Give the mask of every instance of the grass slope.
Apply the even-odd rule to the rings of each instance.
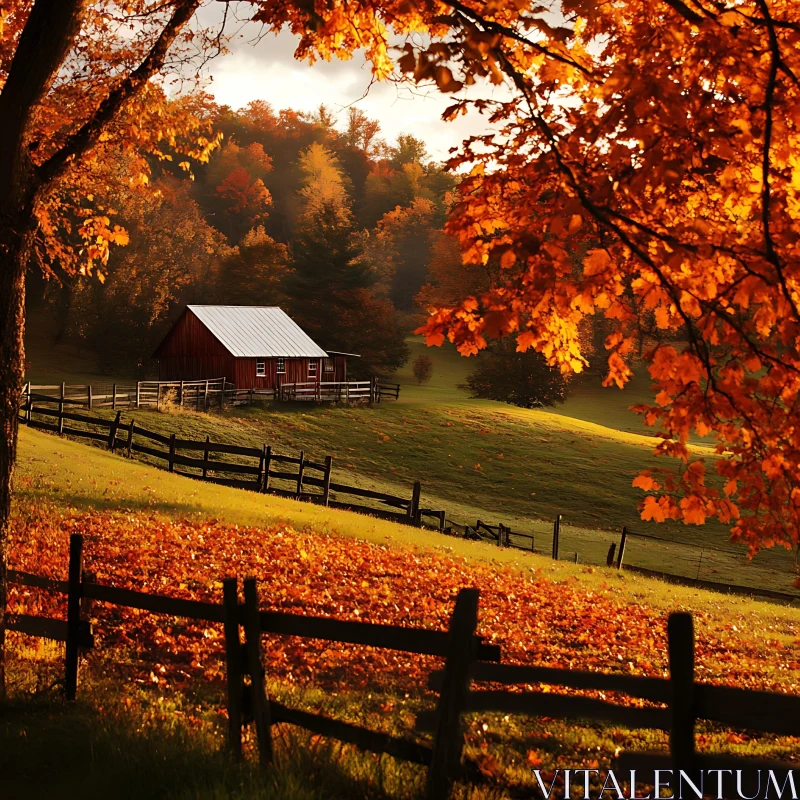
[[[400,402],[387,401],[371,409],[305,405],[244,408],[225,414],[163,413],[141,410],[135,414],[138,424],[162,433],[248,445],[270,444],[279,451],[294,452],[302,448],[311,459],[333,454],[336,479],[406,497],[414,480],[422,481],[424,506],[445,509],[454,522],[474,524],[477,519],[537,535],[537,549],[549,551],[553,517],[563,514],[561,553],[566,558],[577,552],[582,562],[603,563],[610,543],[618,540],[620,527],[677,541],[682,547],[632,537],[626,555],[631,564],[724,582],[789,591],[793,578],[793,562],[787,551],[764,551],[751,563],[744,558],[745,548],[729,544],[727,527],[709,522],[703,526],[645,523],[639,519],[637,505],[643,495],[630,484],[641,469],[664,465],[664,459],[652,455],[654,440],[628,406],[646,398],[647,380],[639,375],[625,391],[601,388],[598,382],[579,385],[567,403],[554,410],[529,410],[491,401],[472,400],[460,387],[475,360],[462,358],[451,345],[427,349],[420,337],[410,337],[412,358],[396,377],[403,385]],[[32,334],[30,374],[37,380],[51,374],[54,353],[45,347],[46,336],[40,331]],[[435,361],[431,382],[417,387],[410,370],[414,357],[424,351]],[[714,457],[701,441],[694,446],[703,456]],[[80,359],[66,362],[67,368],[79,367]]]
[[[111,513],[107,525],[94,526],[87,555],[105,553],[116,560],[89,565],[118,582],[143,579],[173,594],[180,576],[207,591],[219,591],[213,583],[239,557],[275,586],[262,597],[269,607],[306,598],[303,613],[315,613],[315,604],[339,603],[338,615],[401,613],[402,604],[410,604],[409,618],[441,619],[441,609],[457,586],[473,583],[482,587],[481,631],[502,639],[507,658],[585,668],[659,675],[664,668],[663,629],[667,611],[692,609],[698,637],[698,673],[702,680],[793,692],[800,674],[800,610],[663,583],[635,576],[449,539],[356,515],[199,483],[44,433],[22,430],[15,518],[37,520],[36,507],[48,503],[46,527],[54,538],[35,542],[42,529],[24,530],[23,568],[52,566],[51,543],[62,564],[70,528],[58,519],[76,522],[88,508]],[[1,710],[0,753],[4,797],[269,798],[343,797],[414,798],[421,789],[419,772],[404,771],[388,758],[380,761],[281,728],[278,738],[279,769],[256,775],[249,762],[239,769],[219,756],[224,721],[215,713],[224,689],[198,693],[193,687],[210,664],[197,664],[187,693],[147,679],[150,660],[169,657],[146,649],[144,662],[136,653],[113,670],[98,652],[82,675],[82,702],[75,708],[24,698],[37,686],[41,694],[57,668],[58,648],[31,645],[16,635],[13,673],[18,699]],[[540,759],[542,768],[597,760],[603,767],[617,748],[664,748],[665,735],[602,725],[484,714],[467,719],[468,752],[501,780],[530,781],[527,764]],[[283,681],[270,684],[270,693],[286,702],[395,732],[408,730],[413,713],[425,698],[410,690],[398,696],[376,688],[330,694]],[[797,755],[797,742],[787,737],[745,737],[718,726],[698,725],[700,749],[787,758]],[[132,635],[185,636],[191,628],[131,612]],[[256,525],[260,528],[209,535],[209,516],[239,526]],[[499,792],[463,788],[457,796],[479,800],[502,796]],[[107,631],[116,617],[102,608],[97,632]],[[378,550],[354,540],[352,549],[342,546],[342,535],[382,546]],[[325,664],[325,652],[314,646],[309,652]],[[395,584],[404,588],[385,599],[384,591]],[[241,537],[241,556],[229,548]],[[291,526],[290,530],[270,530],[276,522]],[[327,582],[327,592],[313,591],[320,581]],[[422,578],[429,564],[430,586]]]

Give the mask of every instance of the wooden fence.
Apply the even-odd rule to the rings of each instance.
[[[791,764],[720,754],[696,753],[695,724],[698,719],[721,723],[730,727],[790,736],[800,736],[800,698],[792,695],[699,683],[695,681],[693,624],[691,613],[672,613],[668,621],[669,678],[655,678],[531,666],[479,663],[474,657],[464,666],[461,690],[448,714],[451,725],[464,713],[493,712],[549,717],[558,719],[602,721],[635,729],[655,729],[669,732],[670,753],[623,751],[614,766],[625,772],[635,769],[642,776],[656,769],[695,771],[712,769],[743,770],[746,781],[741,785],[750,794],[757,769],[790,770]],[[472,681],[484,684],[515,686],[540,684],[621,694],[653,704],[646,707],[630,706],[599,699],[539,691],[511,691],[507,689],[472,689]],[[422,731],[441,731],[446,719],[439,712],[419,714],[416,727]],[[445,690],[449,678],[446,670],[431,673],[429,688]],[[452,765],[457,766],[463,739],[453,737]]]
[[[160,407],[168,404],[195,410],[207,411],[211,408],[260,400],[272,399],[273,393],[269,392],[267,397],[259,390],[245,393],[236,389],[222,378],[213,380],[165,382],[151,381],[140,381],[133,384],[106,383],[89,385],[62,384],[42,385],[27,383],[23,391],[23,402],[78,407],[83,407],[91,410],[95,408],[121,408]]]
[[[415,482],[408,497],[403,497],[333,481],[333,457],[327,456],[320,462],[309,459],[302,450],[297,457],[274,452],[271,446],[250,447],[231,444],[185,439],[150,431],[136,423],[133,418],[123,422],[120,411],[110,420],[66,410],[62,403],[55,409],[26,403],[21,410],[20,421],[32,427],[63,435],[89,439],[100,443],[113,452],[121,452],[129,457],[142,456],[171,472],[196,479],[257,492],[274,494],[365,514],[416,527],[434,527],[440,530],[445,528],[445,511],[421,507],[421,482]],[[225,460],[220,456],[235,456],[238,460]],[[364,505],[363,500],[373,501],[377,506]]]
[[[790,770],[791,765],[778,762],[696,752],[695,723],[699,719],[786,736],[800,736],[800,698],[791,695],[699,683],[695,680],[692,615],[674,612],[668,620],[669,679],[501,663],[500,647],[486,643],[477,635],[479,590],[460,590],[447,632],[306,616],[286,612],[260,611],[256,578],[244,579],[244,605],[239,603],[237,578],[223,580],[223,603],[173,598],[100,584],[82,570],[83,542],[80,534],[71,535],[67,581],[54,580],[23,572],[9,571],[9,582],[67,594],[67,620],[7,615],[5,628],[65,642],[65,695],[74,700],[78,686],[80,652],[94,646],[87,616],[92,602],[108,603],[173,616],[218,623],[224,625],[229,749],[237,759],[242,756],[242,731],[248,707],[256,730],[260,760],[267,765],[272,759],[272,726],[281,722],[298,725],[317,734],[428,767],[426,798],[442,800],[450,796],[455,781],[470,775],[470,763],[463,758],[464,737],[463,714],[488,712],[607,722],[635,729],[653,729],[669,731],[670,753],[624,752],[616,759],[615,768],[638,771],[643,782],[651,770],[741,770],[742,786],[748,793],[756,770]],[[444,657],[444,668],[430,673],[428,687],[439,693],[435,710],[417,714],[416,731],[434,735],[430,746],[406,737],[397,737],[290,707],[267,698],[260,639],[264,634],[297,636]],[[626,695],[649,705],[625,705],[607,700],[548,691],[553,686]],[[542,686],[547,690],[510,690],[496,686]],[[494,687],[473,689],[473,682]]]
[[[385,398],[399,399],[399,384],[381,384],[378,380],[339,382],[318,382],[283,384],[277,389],[238,389],[224,378],[195,381],[139,381],[134,384],[107,383],[90,385],[82,385],[61,383],[46,385],[27,383],[23,390],[23,403],[58,404],[75,407],[115,409],[176,407],[205,412],[214,409],[280,400],[285,401],[334,401],[378,403]]]
[[[279,386],[278,393],[278,399],[285,401],[336,402],[376,402],[376,381],[372,380],[356,381],[333,382],[319,381],[295,383],[284,383]]]

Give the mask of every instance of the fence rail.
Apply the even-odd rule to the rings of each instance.
[[[690,613],[672,613],[667,621],[669,678],[656,678],[502,663],[500,649],[477,636],[479,590],[463,589],[458,594],[447,632],[306,616],[293,613],[260,611],[256,578],[244,580],[244,604],[239,603],[238,578],[224,578],[222,603],[188,600],[99,584],[83,568],[83,540],[81,534],[72,534],[66,582],[15,570],[8,573],[9,582],[67,594],[67,620],[18,615],[6,616],[6,629],[65,642],[65,694],[70,701],[76,698],[81,652],[95,647],[89,620],[92,601],[224,624],[229,750],[241,759],[245,704],[252,709],[261,763],[272,761],[272,727],[278,723],[294,724],[321,735],[428,767],[426,798],[445,800],[470,764],[464,757],[463,714],[492,712],[573,720],[598,720],[635,728],[661,729],[670,733],[670,754],[632,751],[619,753],[614,767],[638,770],[642,781],[648,781],[646,773],[658,769],[684,770],[689,776],[698,769],[740,770],[748,791],[758,768],[788,773],[792,764],[726,755],[696,753],[695,724],[699,718],[734,728],[800,737],[800,698],[786,694],[696,682],[693,623]],[[429,674],[428,687],[438,693],[436,709],[417,714],[415,731],[434,734],[431,745],[406,737],[394,736],[284,705],[268,698],[260,641],[263,634],[283,634],[444,657],[444,667]],[[551,693],[551,686],[614,693],[658,705],[627,705],[587,696]],[[527,687],[522,690],[472,688],[474,682],[495,687]],[[545,683],[547,691],[526,688]]]

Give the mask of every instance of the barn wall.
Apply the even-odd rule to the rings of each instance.
[[[277,375],[277,358],[240,358],[236,360],[235,381],[238,388],[275,388],[278,383],[298,383],[313,380],[308,374],[308,365],[309,359],[295,359],[285,358],[285,374]],[[265,377],[256,376],[256,363],[261,360],[265,360]]]
[[[164,339],[154,355],[158,360],[159,380],[198,380],[224,377],[231,381],[235,368],[235,360],[228,351],[208,330],[191,311],[187,310],[176,323]]]

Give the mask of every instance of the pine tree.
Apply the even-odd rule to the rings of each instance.
[[[304,329],[326,349],[361,354],[361,358],[350,372],[384,373],[402,366],[408,358],[408,351],[393,308],[390,303],[377,297],[373,289],[377,275],[363,255],[363,238],[359,233],[350,206],[350,200],[336,157],[322,145],[314,144],[301,156],[300,167],[304,176],[300,197],[303,205],[293,249],[293,273],[288,285],[292,313]]]

